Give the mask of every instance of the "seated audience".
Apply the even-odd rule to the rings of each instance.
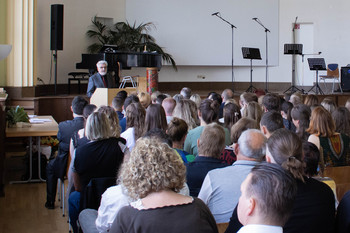
[[[185,99],[190,99],[190,98],[192,94],[192,93],[191,89],[187,87],[183,87],[181,91],[180,92],[180,93],[183,97]]]
[[[193,161],[195,157],[191,155],[183,150],[184,142],[188,131],[188,127],[185,121],[181,119],[174,117],[170,122],[168,126],[167,133],[170,137],[173,143],[173,148],[174,148],[176,152],[182,159],[184,163],[193,162]]]
[[[176,101],[173,98],[169,97],[165,99],[164,99],[162,103],[162,108],[163,106],[166,115],[167,123],[169,124],[173,117],[173,112],[176,105]]]
[[[198,110],[200,106],[202,100],[199,94],[192,94],[191,98],[190,96],[190,100],[192,100],[196,105]]]
[[[166,131],[167,127],[167,122],[165,112],[161,104],[150,104],[146,111],[145,124],[145,129],[144,131],[145,133],[152,129],[157,128]]]
[[[338,233],[349,233],[350,231],[350,189],[343,197],[339,204],[337,209],[336,220],[336,227],[335,232]]]
[[[283,128],[284,128],[283,119],[280,113],[276,111],[270,111],[264,113],[260,122],[260,129],[264,135],[268,138],[270,137],[272,133],[278,129]]]
[[[310,94],[312,95],[306,95],[304,100],[304,104],[310,107],[313,106],[317,106],[318,104],[318,99],[316,95]]]
[[[281,105],[281,111],[280,111],[282,116],[284,127],[285,128],[294,132],[296,131],[296,127],[294,125],[292,121],[291,115],[291,111],[293,107],[293,104],[290,102],[284,101]]]
[[[302,104],[300,104],[292,108],[291,115],[294,126],[295,124],[296,129],[296,133],[302,141],[303,140],[308,140],[308,138],[310,134],[306,131],[309,127],[311,111],[309,106]]]
[[[303,98],[301,93],[300,92],[296,92],[292,94],[290,98],[289,102],[292,103],[293,106],[296,106],[303,103]]]
[[[138,97],[142,106],[143,106],[146,110],[148,106],[152,103],[150,94],[146,92],[142,92],[138,94]]]
[[[232,126],[242,117],[241,114],[239,106],[235,104],[231,103],[228,103],[224,106],[223,111],[223,119],[224,127],[228,129],[229,129],[230,132]]]
[[[83,108],[89,103],[81,96],[77,96],[73,98],[71,109],[74,119],[65,121],[59,123],[58,128],[57,138],[59,141],[58,150],[58,154],[55,159],[51,160],[47,165],[46,170],[47,177],[46,181],[47,189],[47,195],[46,199],[45,207],[49,209],[54,209],[54,205],[56,196],[57,186],[57,181],[59,177],[62,181],[66,173],[68,157],[70,142],[74,132],[80,129],[84,128]]]
[[[227,166],[229,165],[219,159],[222,151],[225,146],[225,133],[223,127],[222,127],[216,123],[212,123],[206,126],[205,125],[203,132],[200,137],[198,141],[198,154],[193,162],[186,164],[187,170],[187,183],[189,187],[191,196],[195,196],[197,197],[202,185],[204,179],[208,172],[213,169]]]
[[[156,99],[156,104],[158,104],[162,105],[163,100],[167,98],[168,97],[164,94],[159,94]]]
[[[173,117],[176,117],[181,119],[185,121],[187,124],[189,128],[189,130],[191,130],[197,127],[197,113],[194,113],[191,106],[191,102],[194,102],[190,100],[181,100],[179,101],[178,101],[174,109],[173,113]]]
[[[123,119],[124,118],[123,109],[124,101],[123,99],[116,96],[116,97],[113,98],[112,102],[112,106],[118,115],[118,119],[119,121]]]
[[[140,102],[138,97],[135,95],[130,95],[125,99],[123,107],[124,111],[126,111],[127,107],[132,103],[138,103]],[[121,127],[121,132],[124,132],[126,129],[126,117],[125,115],[123,119],[119,121],[119,123]]]
[[[278,95],[271,93],[269,93],[265,95],[262,100],[262,105],[264,109],[264,112],[273,111],[280,112],[280,97]]]
[[[350,136],[350,111],[345,107],[339,107],[333,111],[332,114],[333,119],[335,124],[335,131],[339,133],[346,134],[344,135]]]
[[[274,163],[279,165],[290,172],[297,182],[297,195],[294,204],[292,213],[283,228],[284,233],[300,232],[311,233],[316,232],[325,233],[334,232],[335,201],[333,193],[329,186],[312,178],[306,177],[304,174],[304,163],[302,159],[302,143],[298,136],[294,133],[286,129],[277,129],[267,141],[266,158],[266,162]],[[236,232],[241,226],[238,221],[237,211],[234,211],[230,221],[230,232]]]
[[[333,112],[337,107],[337,105],[335,101],[332,97],[327,97],[323,99],[321,103],[321,107],[322,106],[328,111],[332,114]]]
[[[238,141],[239,138],[244,131],[248,129],[259,129],[258,125],[256,121],[248,118],[241,118],[238,122],[231,127],[231,140],[233,144],[229,146],[226,146],[223,153],[221,157],[221,159],[230,165],[232,165],[237,159],[237,157],[234,151],[235,145]]]
[[[140,138],[144,133],[145,118],[146,112],[145,110],[140,103],[131,103],[127,108],[125,113],[126,119],[126,125],[127,129],[122,134],[121,132],[121,137],[125,139],[126,141],[126,145],[128,148],[131,152],[138,138]]]
[[[86,136],[91,142],[77,148],[75,153],[73,179],[75,191],[70,194],[68,199],[69,207],[69,213],[70,223],[74,232],[78,232],[77,221],[80,210],[80,203],[81,197],[84,197],[85,188],[92,178],[107,177],[114,177],[123,161],[124,155],[119,145],[119,141],[125,144],[125,140],[119,137],[118,127],[112,130],[111,125],[105,113],[101,112],[93,112],[88,118],[86,124]]]
[[[284,224],[286,223],[292,211],[294,202],[297,192],[297,186],[294,177],[287,171],[278,165],[266,163],[263,163],[253,168],[251,172],[242,184],[241,187],[241,194],[238,205],[238,219],[244,226],[238,231],[239,233],[248,232],[262,233],[265,232],[277,232],[282,233]]]
[[[218,117],[219,105],[216,101],[213,101],[209,99],[206,99],[202,101],[201,106],[198,112],[198,114],[200,121],[200,126],[196,127],[195,129],[189,130],[185,141],[184,148],[185,151],[196,156],[198,155],[197,141],[201,135],[204,128],[207,124],[218,121]],[[225,145],[230,145],[230,135],[228,129],[224,129],[225,131]]]
[[[185,99],[184,98],[181,94],[175,94],[173,97],[173,98],[176,102],[177,103],[181,100]]]
[[[258,124],[259,125],[261,120],[262,114],[263,116],[263,111],[261,105],[258,103],[254,101],[252,102],[247,103],[243,111],[242,112],[242,117],[250,118],[251,119],[255,120]]]
[[[318,175],[318,169],[320,157],[320,152],[317,147],[313,143],[305,141],[303,141],[302,144],[303,160],[305,163],[305,167],[304,172],[305,176],[310,177],[314,177]]]
[[[323,169],[323,164],[325,167],[330,166],[346,166],[350,164],[349,155],[349,137],[344,134],[341,134],[335,131],[335,124],[330,112],[323,107],[319,106],[314,109],[311,114],[310,124],[307,131],[310,135],[308,140],[316,145],[323,155],[321,155],[321,169]]]
[[[250,129],[243,132],[239,138],[238,142],[235,146],[235,153],[237,156],[237,161],[230,166],[223,168],[209,171],[205,178],[199,193],[198,197],[204,201],[211,211],[217,223],[224,223],[229,221],[233,211],[238,202],[240,195],[241,195],[240,186],[244,180],[248,175],[253,167],[260,163],[265,158],[266,138],[259,130],[254,129]]]
[[[166,232],[170,233],[175,232],[217,232],[216,224],[209,210],[203,202],[198,199],[175,193],[184,187],[186,170],[183,164],[173,150],[167,145],[157,140],[146,138],[141,138],[137,142],[135,147],[131,154],[130,160],[125,164],[123,164],[120,176],[121,183],[126,189],[129,196],[136,201],[132,202],[127,206],[120,209],[113,224],[109,232],[113,233],[130,232]]]

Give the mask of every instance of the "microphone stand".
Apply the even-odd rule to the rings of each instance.
[[[238,28],[223,18],[219,15],[220,13],[217,14],[213,14],[231,26],[232,38],[232,45],[231,62],[231,71],[232,75],[231,73],[232,79],[232,90],[234,93],[234,67],[233,69],[234,61],[234,28]]]
[[[265,29],[266,39],[266,75],[265,88],[265,92],[268,93],[268,35],[267,33],[271,31],[263,25],[260,21],[260,20],[256,18],[257,19],[252,19],[255,21]]]

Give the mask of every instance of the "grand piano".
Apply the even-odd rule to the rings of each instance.
[[[101,60],[106,60],[108,63],[108,71],[114,71],[118,76],[119,72],[119,69],[130,69],[133,67],[145,67],[149,68],[154,67],[158,68],[160,71],[162,64],[162,59],[161,55],[155,52],[124,52],[116,50],[116,46],[105,45],[98,54],[82,54],[82,63],[76,63],[76,69],[88,69],[90,74],[93,74],[96,70],[96,63]]]

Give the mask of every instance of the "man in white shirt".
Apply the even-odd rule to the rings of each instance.
[[[252,169],[251,173],[247,177],[241,186],[241,197],[240,197],[237,211],[239,220],[244,226],[237,233],[282,233],[284,225],[288,219],[291,213],[297,192],[297,186],[294,178],[291,173],[276,164],[266,163],[261,163]]]
[[[217,223],[222,223],[229,222],[231,216],[241,194],[240,189],[240,185],[250,172],[252,168],[261,162],[265,156],[266,144],[266,138],[258,129],[248,129],[242,133],[238,140],[238,142],[235,146],[234,151],[237,156],[237,161],[230,166],[224,168],[216,169],[209,171],[205,178],[198,196],[210,209]]]

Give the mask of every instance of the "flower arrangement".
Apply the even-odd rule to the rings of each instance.
[[[47,136],[49,137],[42,137],[41,140],[41,144],[43,145],[47,145],[52,147],[52,151],[57,151],[58,149],[59,140],[55,137]]]

